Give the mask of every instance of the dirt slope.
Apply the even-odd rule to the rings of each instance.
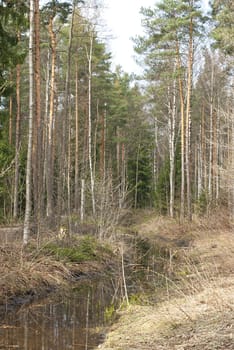
[[[158,304],[149,306],[139,305],[132,305],[122,313],[120,319],[109,329],[105,342],[98,348],[104,350],[153,350],[216,350],[220,349],[225,350],[234,349],[234,233],[230,227],[221,221],[207,224],[203,223],[181,226],[172,221],[164,222],[160,219],[151,219],[146,223],[137,227],[139,233],[152,240],[164,241],[173,252],[183,258],[171,262],[170,266],[173,271],[173,278],[167,277],[167,287],[164,294],[164,300]]]

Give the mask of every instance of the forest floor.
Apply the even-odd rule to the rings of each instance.
[[[98,348],[102,350],[207,350],[225,350],[234,349],[234,230],[227,224],[227,220],[220,214],[212,218],[195,221],[191,224],[180,225],[173,220],[149,217],[140,219],[133,229],[141,236],[163,247],[167,247],[170,254],[165,272],[165,283],[162,289],[155,288],[155,292],[148,298],[148,302],[136,304],[130,304],[125,310],[119,311],[120,318],[109,328],[105,341]]]

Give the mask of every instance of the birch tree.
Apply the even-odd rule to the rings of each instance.
[[[172,69],[167,73],[172,77],[176,74],[179,94],[180,108],[181,171],[181,190],[180,213],[182,220],[185,212],[185,187],[186,189],[187,216],[191,219],[191,199],[190,176],[190,169],[191,165],[190,156],[191,110],[191,96],[193,80],[194,37],[199,35],[200,31],[200,26],[203,20],[201,12],[199,8],[199,1],[187,0],[180,1],[174,0],[164,0],[155,5],[155,9],[143,9],[141,13],[145,16],[143,23],[146,30],[146,36],[137,39],[138,47],[136,47],[139,53],[144,53],[145,57],[145,61],[149,66],[154,67],[173,59],[176,63],[176,73]]]
[[[95,196],[94,187],[95,185],[94,180],[92,154],[92,108],[91,110],[92,102],[92,91],[91,93],[92,85],[92,66],[93,48],[94,32],[92,28],[89,32],[89,47],[86,47],[87,58],[88,62],[88,155],[89,163],[90,177],[91,193],[92,205],[93,215],[95,216],[96,211],[95,202]]]
[[[39,0],[34,0],[34,42],[35,52],[34,56],[35,60],[34,62],[35,80],[35,117],[33,135],[33,173],[34,195],[34,203],[35,217],[37,228],[38,234],[40,230],[39,225],[40,225],[41,205],[42,179],[42,130],[41,107],[41,69],[40,46],[40,19]]]
[[[34,22],[34,0],[30,0],[29,26],[29,56],[28,60],[29,64],[29,107],[28,130],[28,147],[27,156],[26,179],[26,193],[25,216],[24,220],[23,241],[23,245],[27,244],[29,239],[30,225],[30,220],[32,208],[32,192],[31,194],[32,188],[32,151],[33,119],[34,97],[34,80],[33,57],[33,44]]]

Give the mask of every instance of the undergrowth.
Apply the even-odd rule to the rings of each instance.
[[[52,289],[67,283],[75,277],[84,274],[88,276],[102,270],[111,261],[113,254],[107,244],[101,244],[95,237],[89,236],[78,237],[70,237],[60,240],[55,238],[49,242],[45,242],[42,246],[38,248],[36,242],[32,242],[24,248],[19,244],[0,246],[0,264],[1,268],[0,293],[0,305],[10,298],[17,296],[26,295],[28,291],[34,291],[35,295],[40,294],[42,290],[48,287]]]
[[[102,248],[92,237],[86,237],[81,240],[73,240],[70,242],[63,241],[57,242],[51,242],[46,244],[42,249],[42,253],[56,257],[56,259],[63,259],[67,260],[71,262],[75,262],[79,263],[84,261],[97,260],[98,258],[98,253]]]

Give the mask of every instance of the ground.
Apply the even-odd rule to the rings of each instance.
[[[119,318],[106,332],[106,337],[103,344],[99,345],[99,349],[104,350],[226,350],[234,349],[234,231],[228,222],[227,216],[219,212],[208,218],[193,218],[193,222],[180,224],[178,220],[159,217],[155,214],[141,211],[132,216],[128,216],[124,227],[118,227],[117,239],[124,239],[120,246],[118,240],[112,243],[112,247],[106,246],[86,235],[76,237],[74,242],[62,240],[53,233],[50,238],[46,232],[46,242],[37,247],[37,241],[31,243],[26,247],[22,247],[21,241],[17,242],[15,236],[10,239],[9,232],[17,236],[17,229],[8,231],[4,228],[3,240],[0,244],[0,309],[7,303],[30,302],[51,290],[70,283],[82,275],[89,276],[111,270],[115,273],[120,264],[114,262],[115,258],[119,261],[119,253],[123,254],[124,265],[130,264],[133,272],[141,266],[131,257],[136,253],[131,245],[132,237],[140,238],[140,243],[148,242],[141,248],[155,247],[156,260],[151,258],[149,266],[144,268],[146,285],[151,285],[150,293],[143,297],[131,298],[129,306],[117,311]]]
[[[120,317],[116,323],[108,330],[106,338],[103,344],[99,345],[99,349],[104,350],[217,350],[225,350],[234,349],[234,232],[232,227],[228,225],[227,220],[221,215],[217,215],[212,218],[196,221],[192,224],[181,225],[172,220],[166,220],[162,218],[149,218],[142,224],[136,225],[135,229],[140,235],[169,248],[171,258],[165,280],[164,293],[160,292],[159,298],[155,289],[155,298],[158,302],[149,302],[149,305],[131,305],[119,313]]]

